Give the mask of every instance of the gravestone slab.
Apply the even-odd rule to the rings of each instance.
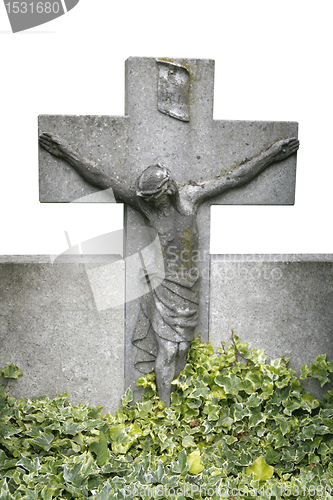
[[[131,58],[126,61],[126,100],[124,117],[100,116],[41,116],[39,120],[39,133],[57,135],[64,138],[71,149],[90,161],[103,174],[112,176],[118,181],[133,187],[138,176],[148,165],[163,164],[171,171],[174,179],[180,187],[189,183],[194,186],[198,184],[227,174],[252,158],[258,157],[277,141],[297,136],[297,122],[287,122],[215,121],[213,115],[214,61],[203,59],[173,59]],[[210,204],[294,204],[296,157],[292,156],[266,169],[251,181],[203,203],[197,215],[200,263],[199,320],[195,331],[196,335],[201,334],[203,339],[208,339],[209,295],[209,258]],[[40,202],[69,202],[98,191],[62,160],[41,149],[40,154]],[[135,350],[132,339],[140,308],[140,301],[126,299],[126,350],[125,354],[126,384],[134,387],[140,373],[134,368]],[[144,225],[140,213],[126,206],[125,218],[127,257],[136,254],[139,228]],[[129,267],[126,273],[126,295],[134,286],[139,287],[140,276]]]
[[[333,360],[333,255],[318,255],[213,255],[211,263],[211,309],[209,338],[215,350],[221,346],[221,340],[230,343],[231,330],[251,347],[264,349],[270,360],[282,356],[290,358],[289,367],[295,370],[300,375],[300,367],[305,364],[310,366],[319,354],[327,354],[328,361]],[[319,398],[326,392],[333,389],[333,381],[322,388],[317,380],[307,379],[301,384]]]
[[[10,381],[7,388],[11,397],[31,397],[45,394],[51,397],[58,393],[69,392],[70,401],[104,405],[104,412],[115,412],[125,389],[124,380],[124,305],[100,312],[96,303],[96,285],[105,290],[105,280],[102,272],[100,281],[92,286],[88,278],[88,271],[93,268],[114,268],[113,279],[108,283],[111,290],[124,290],[124,267],[122,262],[115,262],[111,256],[92,256],[83,260],[73,257],[62,257],[63,261],[52,266],[48,256],[0,256],[0,368],[9,363],[16,363],[25,374],[18,380]],[[333,360],[333,255],[212,255],[210,327],[209,339],[216,350],[223,342],[230,343],[231,328],[244,341],[257,348],[264,348],[270,359],[283,356],[290,357],[289,366],[299,372],[300,366],[312,363],[317,355],[326,353],[328,361]],[[312,379],[301,383],[318,397],[333,385],[321,387]]]
[[[68,256],[57,263],[52,264],[48,256],[32,256],[12,257],[0,256],[0,368],[12,363],[17,363],[24,375],[18,380],[10,380],[6,389],[11,396],[18,398],[45,395],[49,397],[68,392],[71,403],[82,403],[104,406],[103,413],[115,412],[120,404],[124,389],[124,346],[123,323],[124,319],[122,306],[102,311],[97,310],[92,290],[87,275],[87,268],[113,264],[113,288],[119,293],[124,292],[124,267],[122,261],[114,262],[113,256],[85,256],[84,262],[80,256]]]

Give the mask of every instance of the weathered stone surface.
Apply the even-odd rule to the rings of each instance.
[[[214,255],[211,262],[210,319],[210,331],[209,338],[216,350],[223,339],[229,345],[232,328],[241,340],[253,347],[264,349],[271,360],[284,355],[290,358],[289,367],[299,372],[300,367],[304,364],[310,365],[315,359],[317,355],[326,353],[329,360],[333,360],[333,255],[296,255],[220,256]],[[317,380],[310,379],[301,383],[309,390],[318,396],[333,388],[333,383],[322,388]]]
[[[119,405],[121,396],[124,391],[124,363],[123,310],[122,306],[98,312],[86,272],[86,266],[109,266],[115,260],[109,256],[85,257],[85,264],[79,256],[72,256],[52,265],[47,257],[0,258],[0,367],[13,363],[17,364],[25,375],[19,381],[9,381],[7,388],[11,395],[17,397],[30,397],[44,394],[50,397],[67,392],[73,403],[85,402],[94,405],[103,405],[105,412],[115,411]],[[123,276],[124,272],[123,261],[113,263],[110,283],[112,288],[123,293],[124,281]],[[107,289],[107,283],[103,282],[102,286]]]

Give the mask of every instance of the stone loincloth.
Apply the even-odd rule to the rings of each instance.
[[[156,335],[166,340],[173,342],[190,342],[193,338],[193,333],[198,321],[198,292],[194,290],[197,279],[191,282],[179,279],[175,279],[167,276],[157,287],[142,297],[140,305],[140,310],[133,337],[132,342],[138,349],[134,363],[137,369],[143,373],[149,373],[153,368],[158,352],[158,346]]]

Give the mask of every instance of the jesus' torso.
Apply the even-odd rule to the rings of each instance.
[[[158,234],[164,261],[165,271],[166,276],[177,276],[181,281],[185,280],[191,282],[196,281],[197,277],[198,245],[198,233],[195,213],[184,214],[180,213],[172,206],[167,214],[162,214],[152,211],[145,215],[145,219],[146,225],[155,229]]]

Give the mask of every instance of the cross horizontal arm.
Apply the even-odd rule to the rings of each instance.
[[[107,189],[112,188],[116,200],[123,203],[127,203],[137,210],[139,208],[137,202],[135,191],[124,184],[104,173],[99,164],[85,158],[76,152],[67,145],[64,140],[55,135],[44,133],[39,138],[40,145],[50,153],[66,161],[88,182],[93,185],[102,189]]]
[[[280,140],[274,144],[264,152],[258,156],[244,162],[240,165],[229,171],[229,173],[215,179],[193,185],[189,185],[190,194],[192,201],[196,206],[210,198],[221,194],[226,191],[240,186],[248,182],[270,165],[275,162],[283,160],[295,153],[299,147],[299,141],[294,138]]]

